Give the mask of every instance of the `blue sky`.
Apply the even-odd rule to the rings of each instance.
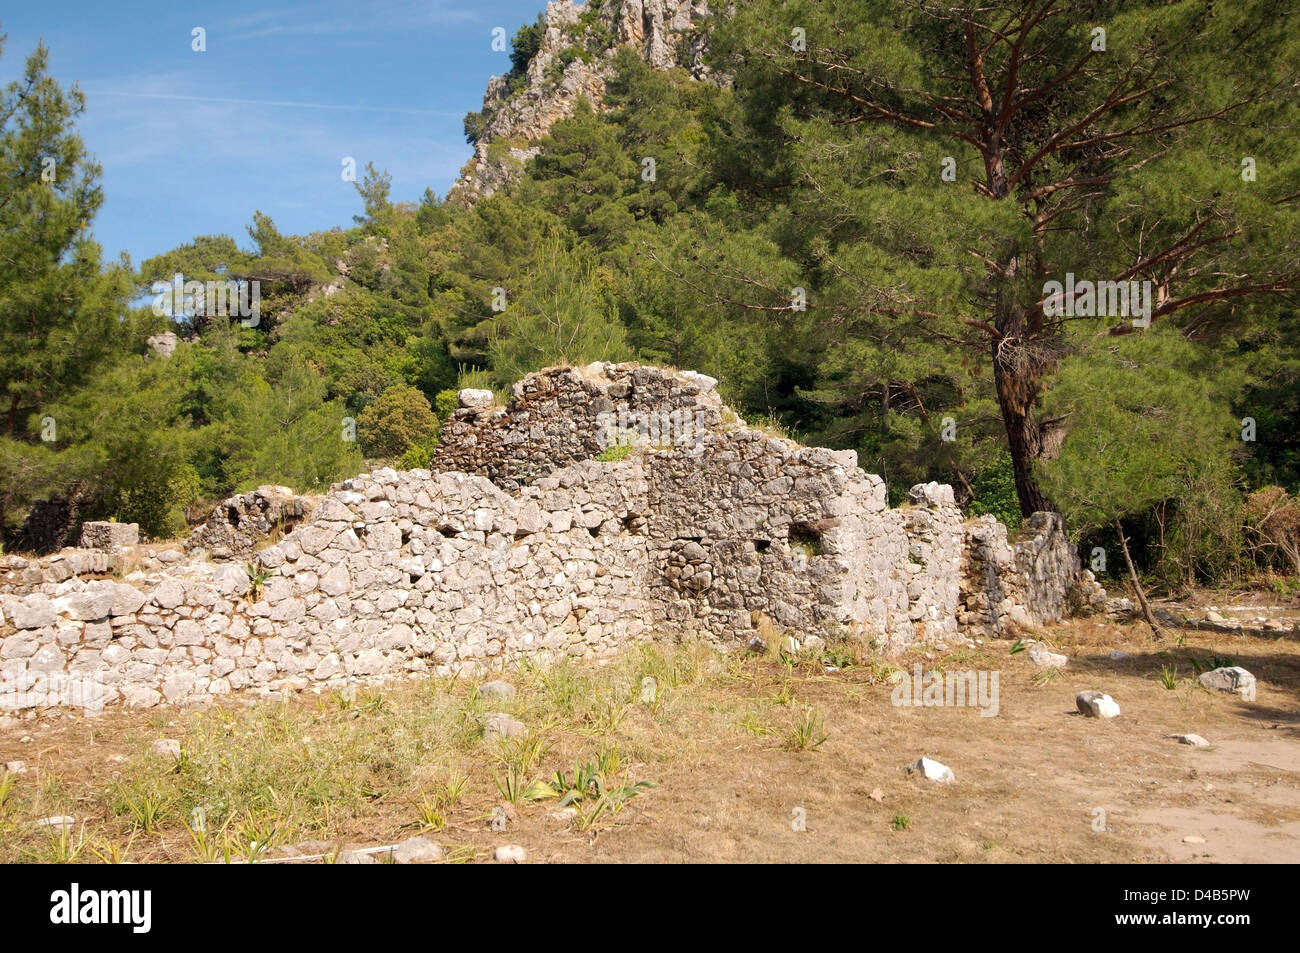
[[[192,3],[46,1],[8,5],[0,17],[0,31],[8,35],[0,65],[0,83],[17,78],[29,53],[42,38],[50,51],[50,72],[64,87],[79,83],[88,104],[77,128],[103,167],[104,204],[92,227],[107,259],[127,250],[135,264],[202,234],[230,234],[244,247],[253,212],[262,209],[287,234],[348,225],[361,206],[356,191],[340,177],[344,156],[356,158],[359,178],[367,160],[393,175],[393,199],[416,201],[427,186],[443,196],[472,151],[463,138],[462,116],[480,106],[488,77],[509,70],[508,54],[491,50],[492,28],[503,26],[509,36],[544,9],[545,0],[343,0],[271,4],[240,0]],[[195,26],[206,30],[206,52],[191,50]]]

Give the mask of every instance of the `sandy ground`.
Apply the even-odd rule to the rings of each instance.
[[[499,798],[484,765],[470,765],[471,792],[433,839],[458,849],[459,859],[487,859],[498,843],[522,844],[533,862],[1120,862],[1267,863],[1300,861],[1300,643],[1292,634],[1273,638],[1184,631],[1155,644],[1143,628],[1080,621],[1043,634],[1070,662],[1052,678],[1005,642],[907,657],[899,665],[999,672],[999,714],[984,718],[975,707],[896,707],[890,686],[863,667],[828,673],[822,663],[789,670],[777,661],[757,658],[735,669],[737,677],[683,686],[676,718],[662,718],[635,706],[614,732],[634,776],[658,785],[635,799],[614,819],[585,832],[554,816],[554,802],[520,804],[504,832],[490,829],[488,819]],[[109,712],[99,718],[45,717],[0,729],[0,763],[21,758],[32,767],[17,782],[30,786],[55,773],[88,815],[98,810],[104,784],[146,737],[184,732],[178,712]],[[380,798],[372,813],[342,820],[331,836],[355,846],[390,843],[411,835],[411,806]],[[1255,704],[1198,687],[1190,659],[1229,655],[1260,680]],[[809,705],[823,717],[828,739],[814,750],[791,750],[780,729]],[[1074,695],[1085,688],[1106,691],[1122,706],[1122,716],[1107,722],[1077,714]],[[937,785],[905,770],[923,754],[952,768],[957,782]],[[566,767],[591,738],[561,738],[538,773]],[[160,846],[145,846],[139,859],[185,859],[173,831]],[[1196,732],[1213,746],[1198,750],[1170,736]],[[1166,689],[1159,672],[1172,665],[1179,682]],[[1111,661],[1112,648],[1129,652],[1127,660]]]

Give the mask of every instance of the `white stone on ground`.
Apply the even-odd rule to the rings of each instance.
[[[175,759],[179,759],[181,754],[181,745],[178,740],[165,738],[156,740],[152,746],[152,752],[156,755],[160,757]]]
[[[494,852],[494,861],[501,863],[524,863],[527,858],[527,852],[522,846],[516,845],[503,845],[497,847]]]
[[[1202,674],[1199,679],[1200,684],[1207,689],[1231,692],[1239,695],[1243,701],[1252,702],[1256,700],[1257,685],[1255,677],[1247,670],[1239,666],[1221,667]]]
[[[510,699],[514,697],[516,693],[515,687],[507,682],[499,680],[494,680],[483,684],[479,689],[479,695],[485,698],[506,699]]]
[[[909,773],[922,773],[927,779],[940,783],[955,783],[955,776],[951,769],[941,763],[927,757],[922,757],[908,768]]]
[[[1079,693],[1076,698],[1076,705],[1079,711],[1086,716],[1103,719],[1116,718],[1121,712],[1120,706],[1107,694],[1093,690],[1088,690]]]
[[[349,850],[339,854],[336,860],[336,864],[374,864],[379,863],[373,855],[354,850]]]
[[[415,864],[432,863],[443,859],[444,852],[442,847],[425,837],[415,836],[395,846],[392,857],[395,864]]]
[[[486,714],[484,720],[484,732],[488,735],[510,738],[521,737],[526,731],[526,726],[505,713],[495,712]]]
[[[1064,655],[1050,651],[1040,643],[1034,645],[1027,653],[1030,660],[1040,667],[1045,668],[1064,668],[1067,664],[1069,659]]]

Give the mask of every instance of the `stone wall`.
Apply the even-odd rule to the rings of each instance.
[[[1057,523],[1038,521],[1024,540],[1011,545],[1003,527],[987,518],[965,525],[948,486],[914,486],[904,507],[888,508],[883,480],[860,470],[854,452],[811,448],[746,427],[722,405],[711,378],[633,364],[542,371],[517,384],[509,407],[495,407],[487,392],[464,392],[434,461],[440,472],[378,470],[338,484],[280,541],[256,553],[256,577],[239,561],[192,560],[122,580],[69,578],[16,588],[0,598],[0,707],[32,707],[92,683],[101,701],[196,703],[234,691],[284,692],[397,674],[474,672],[520,658],[604,658],[637,639],[693,637],[739,645],[771,624],[799,635],[857,633],[876,640],[886,652],[991,626],[994,632],[1060,618],[1079,566]]]
[[[1066,537],[1059,514],[1037,512],[1026,521],[1018,539],[1010,540],[1007,528],[991,516],[983,516],[965,524],[960,577],[960,603],[956,614],[957,624],[973,633],[997,637],[1014,634],[1017,630],[1066,617],[1074,606],[1096,609],[1106,604],[1106,593],[1089,570],[1082,570],[1078,554]]]
[[[491,391],[461,391],[461,405],[445,424],[430,464],[436,470],[456,470],[485,476],[510,491],[560,468],[592,458],[621,443],[661,446],[671,444],[698,450],[698,436],[722,429],[724,407],[714,388],[717,381],[689,371],[671,375],[649,367],[597,363],[584,368],[554,368],[530,375],[514,385],[509,407],[494,406]]]

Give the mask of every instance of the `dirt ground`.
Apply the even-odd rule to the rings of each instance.
[[[618,744],[626,777],[656,784],[586,831],[556,815],[556,801],[522,798],[506,806],[497,782],[500,752],[480,736],[426,757],[465,771],[466,790],[425,833],[462,861],[487,860],[497,844],[520,844],[532,862],[1087,862],[1300,862],[1300,641],[1292,634],[1270,637],[1172,631],[1157,644],[1142,626],[1077,621],[1041,635],[1070,662],[1051,676],[1003,641],[944,651],[924,647],[895,662],[896,667],[999,672],[998,715],[984,718],[975,707],[895,707],[887,669],[867,664],[830,671],[822,658],[789,665],[778,659],[731,657],[706,663],[698,677],[682,679],[659,711],[630,701],[603,727],[593,726],[595,706],[550,718],[555,685],[517,676],[521,696],[507,709],[529,724],[545,722],[547,741],[531,775],[549,777],[603,744]],[[105,843],[127,841],[130,860],[194,860],[179,812],[145,832],[104,793],[140,764],[150,740],[165,736],[190,744],[191,717],[175,711],[115,712],[93,718],[48,715],[0,728],[0,763],[23,759],[29,771],[16,777],[8,807],[0,807],[0,859],[50,859],[31,830],[34,817],[66,811]],[[421,779],[403,777],[308,829],[284,825],[282,843],[309,839],[357,847],[393,843],[421,831],[410,793]],[[1258,677],[1256,702],[1200,688],[1193,664],[1228,657]],[[1075,711],[1075,694],[1087,688],[1108,692],[1123,709],[1114,721],[1086,718]],[[789,730],[809,710],[823,721],[825,743],[800,751]],[[951,767],[956,783],[938,784],[908,773],[905,767],[924,755]],[[1212,747],[1198,750],[1170,736],[1201,734]],[[498,804],[510,815],[504,831],[492,829],[490,818]],[[621,670],[634,690],[643,672],[631,663]],[[321,700],[301,699],[291,705],[320,710]],[[1131,657],[1113,662],[1114,648]]]

